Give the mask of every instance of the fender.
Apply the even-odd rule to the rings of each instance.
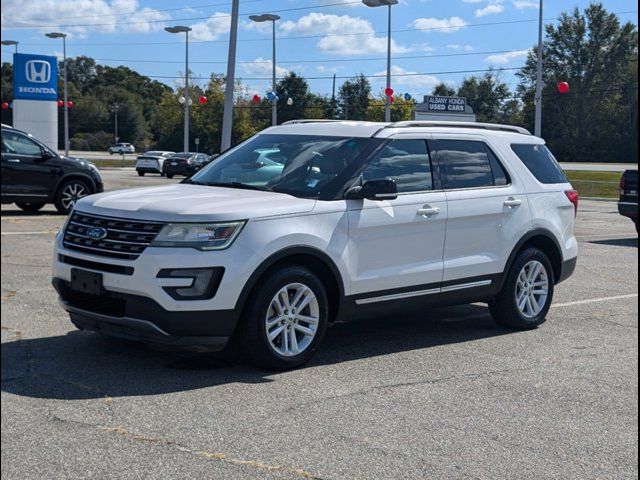
[[[556,248],[560,256],[560,260],[562,264],[562,250],[554,235],[547,229],[540,228],[528,232],[520,239],[512,251],[507,261],[501,281],[499,291],[502,290],[505,281],[518,254],[524,245],[532,238],[542,236],[552,241]],[[560,277],[560,271],[554,272],[558,278],[555,278],[557,284]],[[561,264],[559,269],[562,269]]]
[[[297,255],[307,255],[315,258],[324,264],[329,270],[333,276],[338,289],[339,303],[336,310],[337,317],[343,312],[345,293],[343,280],[338,268],[332,259],[324,252],[315,248],[306,246],[290,246],[273,254],[261,263],[251,275],[242,290],[235,307],[235,312],[240,312],[243,308],[250,293],[256,285],[261,276],[265,274],[272,266],[286,258]]]

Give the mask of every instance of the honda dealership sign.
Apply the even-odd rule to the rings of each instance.
[[[57,88],[57,57],[27,54],[14,54],[14,99],[56,101],[58,97]]]

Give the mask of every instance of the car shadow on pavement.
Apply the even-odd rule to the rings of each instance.
[[[232,354],[190,354],[155,351],[134,343],[109,339],[93,333],[74,331],[62,336],[22,339],[20,332],[15,332],[16,339],[2,344],[2,391],[28,397],[71,400],[110,397],[142,396],[185,391],[232,383],[268,383],[277,381],[281,372],[268,372],[254,368]],[[323,345],[313,360],[303,369],[450,344],[462,343],[511,333],[493,324],[486,307],[475,305],[467,305],[458,307],[434,310],[420,315],[382,318],[334,324],[328,331]]]
[[[638,237],[634,238],[628,238],[612,239],[592,241],[589,243],[600,245],[609,246],[632,247],[638,247]]]
[[[6,209],[2,209],[0,212],[0,217],[61,217],[64,215],[59,213],[55,210],[45,210],[41,211],[31,212],[24,211],[20,209],[12,210]]]

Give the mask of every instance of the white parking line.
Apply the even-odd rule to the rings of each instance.
[[[1,232],[1,235],[41,235],[54,234],[58,232],[54,230],[50,230],[52,231],[41,231],[21,232]]]
[[[555,304],[552,305],[553,308],[563,307],[567,307],[587,304],[618,300],[634,298],[638,298],[638,294],[636,292],[635,294],[631,294],[615,296],[590,299],[583,300],[579,301],[570,302]]]

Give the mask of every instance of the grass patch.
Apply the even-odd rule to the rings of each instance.
[[[619,189],[620,179],[622,174],[618,172],[579,171],[565,171],[573,186],[577,189],[582,197],[596,197],[616,199],[619,198]]]
[[[112,167],[110,168],[117,167],[134,167],[136,163],[136,159],[125,159],[124,162],[121,158],[107,159],[100,159],[88,158],[88,160],[95,164],[98,168]]]

